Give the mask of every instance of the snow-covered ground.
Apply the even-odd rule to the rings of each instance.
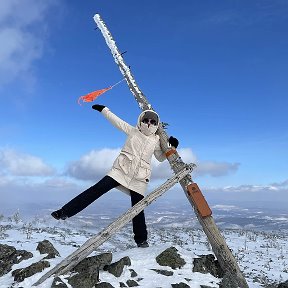
[[[95,251],[95,255],[109,251],[113,253],[113,263],[126,255],[131,259],[132,266],[125,268],[123,274],[118,278],[107,272],[100,271],[100,281],[110,282],[114,287],[119,287],[119,282],[126,282],[130,276],[129,268],[135,270],[139,278],[143,278],[139,284],[143,287],[151,288],[156,287],[168,288],[173,283],[185,282],[191,287],[199,288],[200,284],[212,287],[218,287],[219,280],[211,275],[192,272],[193,259],[200,255],[213,253],[204,233],[199,228],[165,225],[159,226],[156,219],[148,223],[150,248],[136,248],[132,236],[131,225],[127,225],[119,232]],[[42,259],[46,255],[41,255],[36,249],[38,242],[46,239],[50,241],[60,253],[61,257],[49,260],[52,267],[74,251],[90,237],[106,226],[95,228],[90,216],[75,217],[74,219],[58,222],[48,217],[44,218],[36,218],[28,222],[24,222],[14,215],[14,217],[2,218],[0,224],[0,243],[13,246],[17,249],[22,249],[32,252],[34,257],[14,265],[13,270],[25,267]],[[287,234],[283,232],[268,232],[239,229],[224,229],[222,232],[230,249],[232,249],[241,269],[244,273],[250,288],[264,287],[269,283],[286,281],[288,277],[288,247]],[[152,269],[163,269],[155,260],[156,256],[171,246],[176,247],[187,264],[181,269],[174,270],[173,278],[155,273]],[[48,269],[29,278],[18,284],[14,283],[11,272],[0,278],[0,288],[17,287],[30,288]],[[52,278],[44,282],[41,287],[50,288]],[[112,221],[107,216],[103,221]],[[165,217],[165,214],[158,217]]]

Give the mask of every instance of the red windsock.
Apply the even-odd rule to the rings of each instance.
[[[119,84],[126,79],[124,77],[123,79],[119,81],[113,85],[107,88],[106,88],[99,90],[94,91],[86,95],[82,96],[80,96],[78,100],[78,104],[81,105],[81,99],[84,102],[90,102],[94,101],[97,97]]]
[[[78,104],[81,105],[81,99],[84,102],[90,102],[94,101],[97,97],[109,90],[112,89],[112,86],[109,87],[104,89],[94,91],[83,96],[80,96],[78,100]]]

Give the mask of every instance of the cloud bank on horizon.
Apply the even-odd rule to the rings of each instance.
[[[21,201],[45,201],[53,199],[56,195],[56,200],[67,199],[73,194],[77,194],[103,177],[109,170],[121,149],[111,149],[107,148],[99,150],[92,150],[78,159],[69,163],[60,171],[48,164],[39,157],[32,155],[18,152],[14,150],[6,148],[0,150],[0,185],[2,201],[8,201],[16,192],[17,198]],[[280,183],[271,183],[271,185],[248,185],[217,187],[202,186],[202,191],[214,197],[218,195],[219,198],[228,196],[236,202],[240,199],[245,199],[249,194],[249,199],[256,200],[260,197],[267,199],[274,197],[277,192],[282,194],[288,192],[288,179]],[[236,172],[240,164],[235,163],[208,161],[200,162],[190,148],[183,148],[178,150],[181,157],[186,163],[196,163],[197,167],[192,173],[193,178],[198,180],[205,176],[218,177],[223,177]],[[173,174],[167,161],[160,163],[153,156],[152,161],[152,177],[149,191],[167,179]]]
[[[0,151],[0,176],[13,178],[17,176],[29,177],[33,180],[33,177],[52,177],[65,175],[71,178],[71,179],[93,181],[102,177],[108,172],[117,156],[120,152],[120,148],[114,149],[106,148],[98,150],[93,150],[82,156],[80,159],[67,163],[63,173],[59,171],[57,172],[55,168],[48,164],[41,158],[30,154],[22,153],[9,148],[2,148]],[[194,163],[198,166],[195,170],[195,176],[197,177],[207,175],[217,177],[224,176],[230,173],[235,173],[239,167],[239,163],[235,163],[208,161],[199,162],[190,148],[180,148],[179,153],[182,159],[187,163]],[[163,180],[169,178],[172,172],[167,161],[160,163],[153,156],[152,161],[152,180]]]

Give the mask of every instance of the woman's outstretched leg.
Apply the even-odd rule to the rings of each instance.
[[[149,246],[147,242],[147,227],[146,227],[144,211],[141,211],[139,214],[132,219],[134,236],[134,239],[137,244],[138,247],[147,247]],[[143,199],[145,197],[140,194],[131,190],[130,189],[131,201],[132,206],[133,206]]]
[[[119,186],[119,183],[115,180],[109,176],[105,176],[105,177],[100,180],[100,181],[83,192],[74,198],[66,204],[59,210],[52,212],[51,214],[54,218],[58,220],[61,219],[65,219],[69,217],[71,217],[75,215],[81,211],[97,199],[110,190],[115,187]]]

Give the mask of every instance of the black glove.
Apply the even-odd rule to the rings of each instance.
[[[101,112],[102,112],[102,111],[106,106],[101,105],[97,104],[96,104],[92,106],[93,109],[98,111]]]
[[[174,138],[175,137],[170,136],[169,140],[168,140],[170,145],[176,148],[178,147],[179,143],[178,139]]]

